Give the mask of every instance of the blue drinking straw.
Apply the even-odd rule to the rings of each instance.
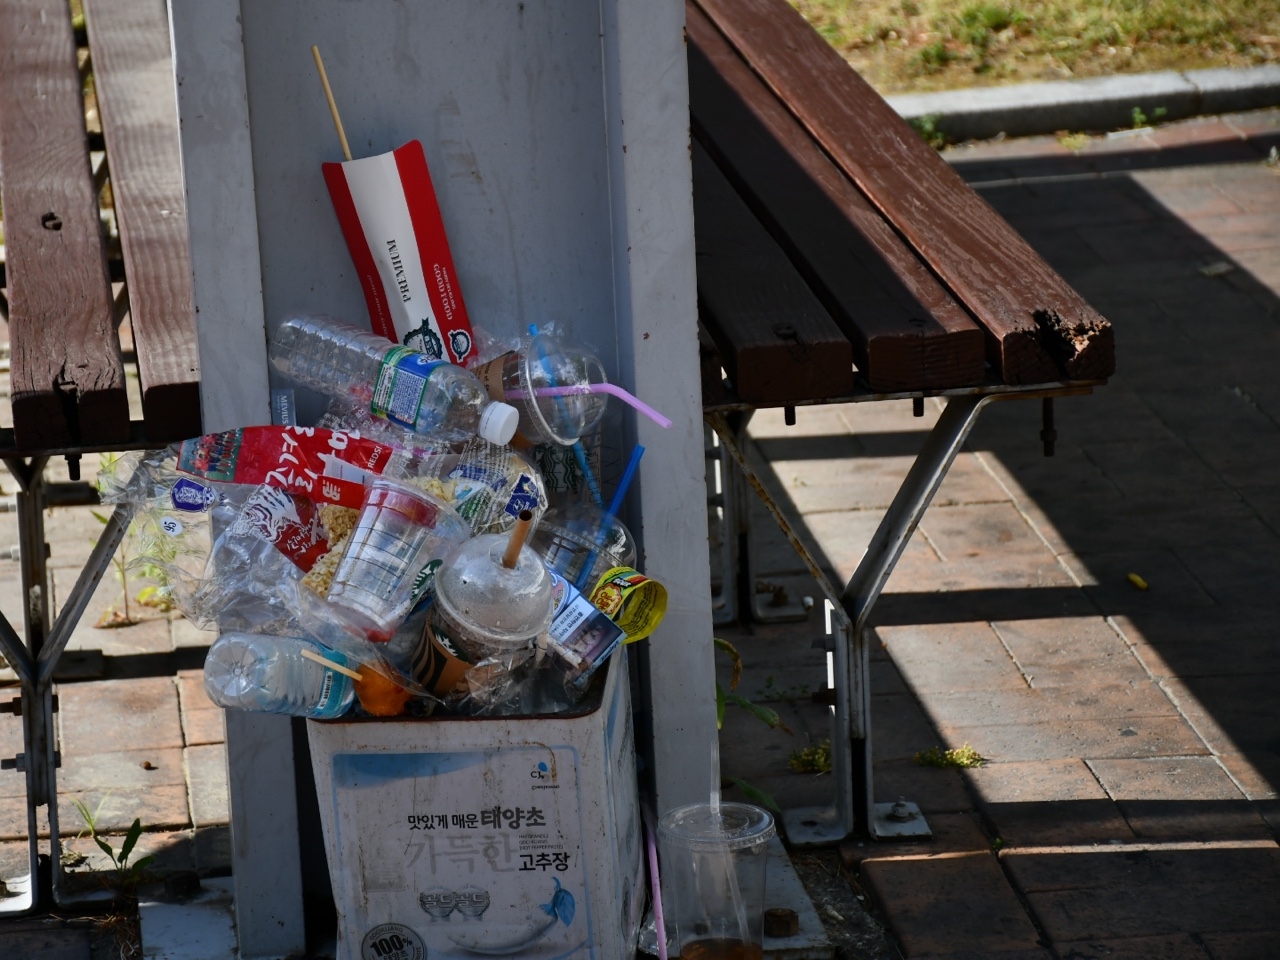
[[[572,445],[572,450],[592,496],[597,506],[603,508],[603,498],[595,477],[589,466],[584,448],[579,438]],[[539,335],[537,324],[530,324],[528,328],[533,341],[537,342],[540,362],[551,387],[559,386],[548,364],[548,360],[543,345],[538,339]],[[562,398],[557,396],[555,402],[561,411],[567,415],[567,409]]]
[[[628,488],[635,474],[645,449],[642,445],[637,444],[634,449],[609,506],[602,517],[600,526],[595,538],[597,546],[602,546],[610,528],[623,501]],[[588,557],[575,585],[581,591],[585,589],[587,579],[595,563],[599,551],[593,550]]]

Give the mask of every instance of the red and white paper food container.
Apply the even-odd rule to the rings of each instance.
[[[374,331],[434,358],[464,364],[473,350],[472,330],[460,290],[441,215],[421,143],[414,139],[393,151],[360,159],[322,164],[323,173],[342,231],[361,281]]]

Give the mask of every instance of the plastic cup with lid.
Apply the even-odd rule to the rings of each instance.
[[[455,547],[444,559],[434,578],[435,602],[432,613],[433,624],[447,633],[447,638],[463,658],[473,663],[494,659],[513,667],[522,663],[532,651],[536,638],[548,627],[552,613],[552,579],[538,555],[527,547],[520,547],[510,567],[503,563],[512,541],[509,534],[481,534]]]
[[[750,804],[702,802],[671,810],[660,819],[658,829],[662,899],[668,946],[684,960],[730,957],[757,960],[762,956],[765,879],[768,845],[776,830],[772,816],[765,810]]]

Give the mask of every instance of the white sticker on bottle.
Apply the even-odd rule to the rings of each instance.
[[[171,517],[164,517],[160,522],[160,526],[164,533],[171,537],[175,537],[181,535],[185,529],[182,524],[178,519]]]

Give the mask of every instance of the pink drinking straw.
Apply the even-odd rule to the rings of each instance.
[[[657,853],[652,816],[647,806],[642,806],[643,817],[653,905],[653,912],[659,960],[668,960],[667,941],[661,893],[660,878]]]
[[[561,397],[575,395],[603,393],[620,399],[665,429],[671,426],[672,421],[624,389],[612,383],[593,383],[572,385],[536,388],[532,391],[535,396]],[[512,390],[505,393],[506,399],[528,399],[530,392],[523,390]]]

